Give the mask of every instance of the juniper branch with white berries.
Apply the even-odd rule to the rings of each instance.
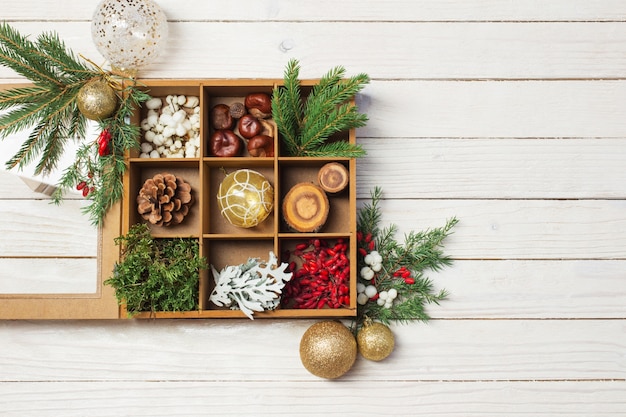
[[[388,324],[392,321],[407,322],[415,320],[428,321],[430,318],[425,308],[426,304],[438,303],[449,295],[445,290],[435,291],[431,280],[424,276],[427,270],[436,271],[452,263],[451,259],[442,252],[442,241],[451,234],[451,230],[459,221],[455,218],[448,219],[445,226],[421,232],[411,232],[405,235],[404,243],[398,242],[395,238],[397,226],[392,224],[384,228],[380,228],[381,212],[379,204],[382,197],[382,190],[377,186],[371,194],[371,203],[365,203],[359,211],[357,220],[358,262],[359,272],[357,317],[352,329],[356,333],[366,320],[373,320]]]

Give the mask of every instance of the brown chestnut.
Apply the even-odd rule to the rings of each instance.
[[[220,157],[232,157],[240,155],[242,148],[242,140],[230,130],[226,129],[222,129],[214,132],[211,136],[209,142],[209,148],[212,155]]]
[[[254,157],[274,157],[274,140],[271,136],[265,135],[256,135],[248,141],[247,148],[250,155]]]
[[[230,113],[230,107],[225,104],[217,104],[211,109],[210,116],[211,123],[213,128],[217,130],[224,129],[232,129],[233,125],[233,119]]]
[[[247,114],[240,118],[237,124],[238,131],[241,136],[247,139],[249,139],[261,133],[263,126],[257,118],[249,114]]]
[[[245,106],[249,112],[257,117],[262,118],[266,118],[270,117],[272,112],[271,99],[270,95],[265,93],[251,93],[246,96],[244,102]]]

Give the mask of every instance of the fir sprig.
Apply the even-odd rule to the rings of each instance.
[[[430,317],[425,307],[431,303],[437,304],[448,296],[447,290],[435,291],[433,282],[425,276],[427,271],[436,271],[452,263],[451,258],[443,253],[442,246],[444,239],[450,235],[454,226],[459,222],[455,217],[448,219],[445,226],[424,231],[412,231],[406,234],[403,242],[396,241],[397,226],[393,224],[383,228],[380,225],[382,214],[380,203],[382,191],[378,186],[371,192],[371,202],[364,204],[358,212],[357,221],[359,254],[358,259],[359,270],[367,265],[364,257],[375,250],[382,259],[381,267],[370,280],[359,276],[359,282],[364,285],[375,285],[378,295],[357,306],[357,316],[353,328],[355,332],[368,319],[388,324],[392,321],[407,322],[415,320],[428,321]],[[378,303],[376,297],[382,292],[388,292],[392,289],[397,292],[397,298],[390,306]]]
[[[115,243],[121,247],[121,261],[116,264],[112,276],[104,282],[115,289],[118,302],[124,305],[129,316],[142,312],[171,311],[190,311],[198,308],[198,283],[200,270],[207,267],[206,260],[199,256],[199,248],[197,239],[178,238],[168,239],[153,239],[147,225],[142,222],[132,226],[127,234],[116,238]]]
[[[122,176],[126,168],[124,160],[125,152],[138,146],[139,128],[128,123],[128,119],[139,104],[149,98],[148,94],[137,88],[136,81],[117,74],[106,72],[91,62],[78,59],[55,33],[42,33],[33,41],[4,22],[0,27],[0,64],[8,67],[31,81],[33,85],[0,91],[0,111],[5,111],[0,117],[0,141],[22,130],[31,129],[30,133],[15,155],[6,162],[6,167],[21,169],[35,162],[34,175],[45,175],[55,170],[68,144],[73,142],[78,144],[75,163],[65,171],[53,196],[53,202],[59,203],[67,190],[82,182],[87,183],[89,187],[86,191],[92,203],[83,209],[90,217],[93,224],[100,225],[106,213],[122,196]],[[97,142],[84,142],[88,121],[78,108],[77,97],[81,88],[95,79],[105,79],[118,96],[119,106],[112,116],[98,122],[101,130],[111,134],[110,151],[107,155],[99,155]]]
[[[55,169],[68,140],[83,136],[86,129],[86,121],[78,110],[74,99],[83,82],[93,76],[93,69],[78,61],[55,34],[47,33],[42,34],[33,42],[6,23],[0,25],[0,64],[7,66],[33,82],[35,86],[7,90],[0,93],[0,110],[9,110],[0,117],[0,140],[23,129],[34,128],[29,136],[17,153],[7,163],[7,168],[22,168],[39,158],[34,174],[47,173]]]
[[[345,68],[338,66],[328,71],[311,90],[303,102],[299,77],[300,67],[297,60],[293,59],[288,62],[284,76],[284,86],[275,88],[272,97],[272,115],[288,154],[292,156],[323,157],[359,157],[365,155],[364,149],[359,145],[343,140],[328,142],[329,138],[336,133],[364,126],[368,119],[366,115],[358,112],[358,108],[351,102],[352,98],[369,83],[369,76],[361,73],[344,80]]]
[[[61,202],[64,190],[72,187],[82,181],[86,182],[86,186],[91,189],[87,197],[90,201],[89,205],[83,207],[82,211],[90,217],[93,223],[97,225],[103,220],[106,213],[123,195],[123,176],[127,167],[124,156],[127,151],[138,147],[139,126],[125,122],[132,114],[135,108],[151,96],[137,88],[133,84],[129,84],[120,92],[120,107],[112,117],[99,121],[100,131],[108,131],[112,138],[110,143],[111,149],[110,155],[98,155],[98,145],[96,141],[85,142],[81,144],[76,154],[75,162],[65,170],[59,182],[59,186],[52,196],[54,203]]]

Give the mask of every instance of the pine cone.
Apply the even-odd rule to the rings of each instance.
[[[191,186],[183,180],[169,173],[156,174],[153,178],[146,180],[141,189],[137,198],[138,211],[144,219],[155,225],[162,226],[176,225],[182,222],[185,217],[189,212],[189,208],[193,203],[193,198],[191,192]]]

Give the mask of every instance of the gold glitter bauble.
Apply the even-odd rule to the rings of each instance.
[[[92,120],[99,120],[104,119],[112,115],[116,110],[118,102],[118,98],[113,88],[103,79],[100,78],[87,82],[79,91],[76,98],[79,111],[86,117]]]
[[[304,334],[300,343],[300,356],[302,363],[307,370],[314,375],[322,378],[331,379],[337,378],[345,374],[353,365],[356,359],[357,349],[355,338],[348,328],[339,322],[335,321],[322,321],[311,326]]]
[[[221,213],[229,222],[235,226],[245,228],[254,227],[267,218],[273,209],[274,189],[267,179],[261,173],[248,169],[240,169],[226,176],[220,185],[217,195],[217,200]]]
[[[359,353],[366,359],[374,361],[381,361],[390,355],[394,349],[395,345],[395,339],[393,334],[389,327],[384,324],[377,322],[366,322],[357,335],[357,342]]]

